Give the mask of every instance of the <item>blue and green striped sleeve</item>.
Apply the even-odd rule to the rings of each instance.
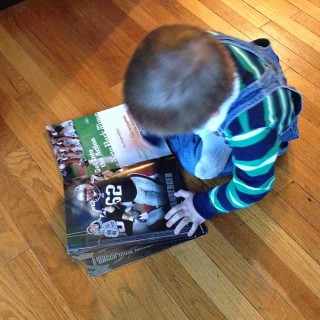
[[[247,207],[260,200],[272,189],[274,179],[274,164],[277,158],[279,147],[279,140],[277,132],[271,128],[261,128],[241,134],[230,139],[229,143],[232,148],[232,159],[234,166],[233,176],[231,181],[206,192],[200,193],[195,196],[195,206],[198,212],[206,219],[217,213],[224,213],[240,209]]]
[[[194,204],[195,208],[206,220],[216,214],[224,213],[247,207],[261,200],[272,188],[275,179],[274,172],[274,166],[277,158],[280,145],[280,135],[290,124],[294,116],[294,109],[289,90],[284,88],[280,88],[269,95],[260,103],[256,106],[240,114],[230,125],[224,132],[226,142],[232,149],[232,160],[234,167],[232,179],[227,183],[216,187],[207,191],[195,194],[194,199]],[[229,45],[228,48],[235,61],[242,89],[257,79],[260,78],[264,71],[264,66],[261,60],[252,54],[240,48]]]

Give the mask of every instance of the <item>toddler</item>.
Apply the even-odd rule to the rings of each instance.
[[[147,35],[140,44],[133,55],[127,69],[124,88],[125,100],[134,118],[148,133],[145,138],[156,145],[158,136],[165,137],[183,167],[191,174],[203,179],[209,179],[220,176],[233,175],[229,182],[204,192],[197,193],[181,190],[176,193],[176,197],[183,197],[184,201],[171,209],[166,215],[168,228],[177,223],[175,232],[179,233],[184,226],[192,221],[190,236],[194,233],[199,224],[215,215],[247,207],[262,199],[272,188],[274,181],[274,167],[277,157],[287,150],[288,141],[298,138],[297,117],[301,109],[301,95],[292,87],[288,86],[277,57],[266,38],[250,42],[246,42],[226,35],[205,31],[195,26],[183,25],[169,25],[158,28]]]

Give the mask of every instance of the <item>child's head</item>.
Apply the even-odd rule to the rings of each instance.
[[[204,123],[217,111],[222,102],[226,100],[231,93],[234,76],[234,67],[233,62],[226,48],[207,32],[193,26],[183,25],[169,25],[158,28],[146,36],[136,50],[127,68],[124,89],[125,100],[133,116],[146,130],[162,135],[190,132]]]

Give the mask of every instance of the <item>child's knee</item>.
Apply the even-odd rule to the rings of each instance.
[[[219,175],[218,174],[224,169],[217,165],[217,164],[200,161],[197,165],[195,169],[194,175],[198,178],[203,179],[211,179],[216,177]]]

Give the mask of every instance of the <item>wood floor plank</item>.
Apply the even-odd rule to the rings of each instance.
[[[136,21],[131,17],[115,3],[110,1],[106,7],[105,0],[98,0],[93,3],[85,0],[77,0],[80,2],[80,6],[79,10],[84,11],[88,10],[85,8],[89,7],[90,12],[92,12],[101,29],[105,25],[103,20],[107,20],[106,25],[107,27],[110,23],[111,30],[121,29],[121,31],[137,45],[142,39],[146,34],[146,30],[143,25],[143,24]],[[95,13],[96,11],[100,11],[100,16]],[[117,28],[120,24],[122,28]],[[132,51],[129,52],[132,53]]]
[[[312,83],[316,85],[320,82],[319,70],[315,68],[312,64],[308,63],[298,55],[287,47],[265,32],[255,26],[248,20],[243,17],[237,12],[236,12],[230,8],[225,6],[225,4],[220,1],[215,1],[214,4],[212,2],[208,2],[208,7],[213,9],[212,10],[225,20],[236,27],[237,26],[241,26],[241,29],[246,36],[253,40],[259,38],[270,38],[273,47],[279,56],[281,60],[283,69],[285,70],[289,67],[297,72],[306,78]],[[218,29],[218,26],[213,26],[212,29]]]
[[[138,298],[135,294],[134,289],[132,290],[130,285],[129,285],[123,280],[121,276],[122,274],[121,270],[115,270],[107,276],[109,281],[105,281],[104,277],[90,279],[91,285],[94,289],[97,295],[101,296],[102,303],[110,308],[112,319],[116,319],[119,320],[124,319],[128,320],[132,317],[138,319],[149,320],[153,318],[141,304]]]
[[[315,105],[318,105],[319,98],[320,96],[319,85],[316,85],[308,81],[308,77],[306,78],[303,77],[291,69],[289,69],[285,71],[285,75],[290,83],[294,83],[295,86],[300,93],[306,98]],[[305,107],[307,108],[310,106],[306,105]]]
[[[280,196],[304,218],[308,222],[320,233],[320,216],[316,213],[320,212],[320,202],[315,199],[309,194],[305,190],[305,189],[300,186],[294,181],[285,188],[280,192]],[[319,251],[319,243],[315,245],[314,250]],[[294,197],[290,196],[293,194],[297,196]],[[308,237],[309,235],[307,232],[306,236]]]
[[[213,219],[212,223],[246,260],[251,264],[253,269],[257,271],[280,295],[290,306],[306,319],[318,319],[318,315],[320,310],[319,298],[313,293],[291,269],[289,261],[280,259],[260,237],[241,219],[237,215],[230,214]]]
[[[51,278],[60,293],[65,299],[78,319],[91,319],[92,313],[96,313],[96,319],[105,319],[104,316],[109,310],[107,305],[102,305],[95,302],[97,298],[85,275],[71,260],[66,254],[65,248],[55,234],[42,215],[39,209],[37,210],[33,200],[25,194],[23,198],[17,199],[14,195],[23,193],[23,187],[10,174],[8,170],[4,171],[0,171],[0,179],[6,183],[0,184],[0,191],[4,196],[1,202],[6,211],[9,211],[19,231],[28,242],[42,266]],[[1,167],[5,168],[5,164],[0,160]],[[64,214],[61,211],[55,214]],[[81,295],[81,300],[78,299]]]
[[[0,88],[0,94],[2,102],[0,105],[0,114],[11,131],[14,132],[19,141],[24,145],[33,159],[41,165],[41,169],[43,173],[52,183],[55,189],[59,191],[62,196],[62,188],[61,179],[57,179],[57,170],[56,163],[53,162],[52,150],[49,145],[47,136],[45,134],[42,123],[37,114],[33,114],[33,121],[28,121],[31,114],[28,110],[24,109],[14,100],[2,93]],[[40,124],[40,127],[36,127]]]
[[[1,85],[0,85],[7,94],[14,98],[16,98],[31,91],[31,88],[27,82],[21,76],[12,66],[0,52],[0,77]]]
[[[77,1],[76,9],[71,10],[70,9],[66,17],[71,25],[77,30],[81,30],[81,36],[89,40],[95,47],[99,47],[99,51],[106,51],[110,50],[109,44],[110,42],[115,46],[128,58],[131,56],[137,45],[137,41],[140,41],[146,31],[131,19],[130,24],[126,20],[130,20],[127,16],[124,21],[119,21],[124,14],[120,9],[110,2],[106,7],[103,2],[82,1]],[[123,28],[117,28],[117,23],[122,23]]]
[[[283,68],[285,73],[290,69],[293,70],[309,82],[316,86],[317,86],[320,80],[319,69],[317,64],[312,62],[312,64],[294,52],[289,49],[278,41],[273,40],[272,43],[273,49],[277,52],[278,56],[283,60],[282,65],[285,64],[288,68]],[[266,33],[265,37],[270,38],[270,36]]]
[[[319,202],[320,200],[320,188],[319,179],[320,177],[318,173],[313,170],[313,168],[309,168],[304,162],[304,159],[301,160],[295,157],[295,155],[291,151],[292,147],[291,145],[287,155],[289,158],[280,157],[277,162],[277,169],[283,171],[283,175],[288,175],[291,179],[301,186],[304,190]]]
[[[311,169],[316,172],[319,172],[320,166],[320,161],[319,157],[320,151],[320,147],[317,142],[320,135],[320,131],[310,123],[302,117],[300,118],[299,125],[300,129],[302,133],[300,139],[291,145],[291,152]],[[303,135],[303,132],[309,132],[310,138]]]
[[[179,23],[187,23],[196,25],[204,29],[217,29],[217,25],[215,28],[209,26],[206,22],[201,19],[192,11],[190,11],[185,7],[177,0],[160,0],[156,2],[158,2],[168,11],[175,17],[177,18]]]
[[[26,53],[10,35],[0,24],[0,50],[5,57],[21,75],[40,96],[43,101],[54,110],[58,110],[68,119],[81,115],[81,113],[71,104],[50,79],[48,75],[41,70],[35,62]]]
[[[283,28],[289,33],[295,37],[300,38],[302,42],[310,46],[319,52],[320,46],[320,42],[318,37],[313,33],[295,21],[290,18],[293,15],[299,11],[299,9],[291,5],[288,2],[275,0],[269,1],[264,1],[260,0],[256,1],[250,0],[245,0],[245,2],[249,4],[264,14],[274,22]],[[292,11],[288,7],[288,3],[292,8]]]
[[[208,223],[209,235],[207,239],[202,239],[199,244],[200,246],[206,253],[217,265],[220,269],[232,282],[238,289],[259,312],[263,317],[265,319],[285,319],[286,317],[289,319],[302,319],[298,312],[293,309],[266,280],[262,278],[258,271],[242,256],[214,226],[215,220],[213,219],[212,223]]]
[[[312,202],[312,198],[293,182],[281,191],[281,194],[286,193],[285,189],[292,190],[291,185],[296,185],[295,189],[298,201],[289,201],[288,203],[281,198],[274,192],[272,192],[262,201],[257,205],[267,213],[268,217],[272,218],[278,225],[318,263],[320,263],[320,253],[319,249],[320,243],[320,232],[319,234],[320,227],[319,220],[310,210],[305,213],[303,209],[307,201]],[[289,204],[295,204],[293,207]],[[302,204],[297,204],[298,202]],[[316,203],[314,203],[315,207]]]
[[[235,0],[228,1],[230,0],[215,1],[213,2],[209,0],[201,1],[210,9],[218,14],[220,14],[217,12],[222,10],[226,12],[231,12],[232,16],[236,13],[243,17],[243,18],[251,23],[256,27],[260,27],[270,21],[267,17],[243,1]],[[230,23],[236,27],[237,25],[236,21],[232,21],[234,22]],[[232,10],[228,9],[232,7]]]
[[[182,307],[174,300],[161,282],[159,278],[155,276],[152,270],[142,260],[132,265],[127,266],[126,269],[119,269],[112,272],[105,278],[98,279],[94,279],[95,283],[95,287],[103,296],[105,292],[109,292],[104,298],[105,303],[109,305],[115,318],[120,320],[123,319],[154,319],[154,315],[157,315],[157,319],[168,319],[173,318],[184,319],[188,319]]]
[[[32,311],[33,315],[38,319],[50,319],[54,320],[59,319],[67,319],[76,320],[77,318],[73,313],[64,299],[58,291],[55,285],[51,280],[49,276],[42,267],[31,250],[29,250],[9,263],[7,265],[18,286],[23,292],[23,300],[27,302],[29,307]]]
[[[260,37],[261,29],[256,26],[253,21],[247,19],[232,7],[226,6],[225,2],[219,0],[214,2],[205,0],[207,1],[204,2],[208,8],[224,20],[238,30],[241,25],[241,32],[245,34],[248,38],[252,40],[256,38]],[[219,24],[215,25],[211,25],[211,29],[221,32]],[[249,6],[244,2],[243,2],[237,6]],[[249,10],[254,11],[254,10],[251,6]],[[241,12],[245,12],[245,9],[242,9]]]
[[[177,18],[169,11],[164,8],[161,4],[157,3],[156,3],[152,0],[144,0],[142,1],[138,0],[132,0],[132,5],[134,4],[137,6],[141,7],[148,15],[153,17],[157,22],[157,24],[163,25],[168,24],[173,24],[178,22]]]
[[[190,274],[207,295],[228,319],[253,319],[257,320],[263,318],[244,296],[240,292],[218,267],[195,242],[193,242],[188,244],[188,251],[182,250],[180,246],[170,249],[170,250],[181,264]],[[201,268],[197,267],[199,262],[201,264]]]
[[[155,20],[153,16],[148,14],[144,9],[134,2],[129,0],[128,1],[120,0],[112,0],[113,3],[119,8],[129,17],[134,21],[142,26],[145,31],[149,32],[153,30],[159,26],[158,22]]]
[[[299,10],[295,5],[286,0],[271,0],[267,2],[265,1],[259,0],[255,1],[249,0],[244,0],[245,2],[267,17],[274,21],[276,21],[276,19],[280,19],[286,17],[290,17],[294,14],[298,12]]]
[[[319,151],[320,147],[320,145],[317,144],[320,133],[320,128],[315,126],[307,120],[302,116],[301,115],[301,119],[299,122],[299,128],[304,132],[308,132],[309,140],[309,142],[315,146],[315,151]],[[306,135],[304,135],[304,138],[306,138]]]
[[[317,5],[307,0],[286,0],[290,3],[301,10],[303,12],[307,14],[311,17],[320,22],[320,9],[319,4]]]
[[[314,47],[313,42],[306,43],[302,41],[303,35],[301,35],[301,38],[291,34],[285,29],[281,26],[271,21],[262,27],[262,30],[274,38],[275,38],[280,42],[296,53],[301,57],[307,61],[312,65],[319,70],[320,68],[319,56],[320,54],[318,48]]]
[[[320,120],[317,115],[320,111],[320,106],[317,104],[310,102],[310,100],[305,97],[303,97],[303,107],[301,115],[302,117],[316,128],[319,128],[320,126]],[[317,88],[314,89],[317,90]]]
[[[318,7],[320,7],[320,1],[318,0],[308,0],[308,1]]]
[[[320,297],[320,267],[318,263],[300,246],[277,224],[265,213],[261,210],[258,209],[258,206],[254,206],[236,213],[266,244],[270,247],[281,260],[285,261],[295,274],[313,291],[316,296]]]
[[[42,318],[37,314],[37,310],[32,309],[30,303],[26,297],[27,288],[21,288],[19,284],[11,273],[9,268],[5,265],[0,265],[0,294],[1,304],[0,315],[1,319],[18,319],[16,320],[30,319],[41,320]]]
[[[66,230],[65,225],[65,218],[63,214],[57,215],[57,212],[63,213],[64,208],[64,204],[61,198],[61,194],[56,192],[51,192],[54,188],[52,184],[48,180],[45,175],[38,175],[41,170],[23,147],[7,155],[3,160],[6,164],[7,168],[12,174],[26,190],[25,192],[32,198],[48,223],[56,233],[61,241],[65,242],[65,234]],[[57,174],[58,170],[56,170]]]
[[[3,265],[14,259],[24,252],[30,248],[27,242],[16,227],[9,213],[0,201],[0,265]]]
[[[221,18],[213,12],[207,7],[197,0],[178,0],[180,4],[184,6],[188,10],[192,12],[197,12],[197,16],[208,24],[211,28],[220,32],[234,36],[244,40],[249,40],[244,34]],[[218,25],[218,30],[216,29]]]
[[[79,46],[79,36],[64,42],[56,35],[60,32],[54,29],[56,27],[49,24],[44,25],[39,16],[32,10],[28,8],[24,8],[15,13],[16,20],[6,20],[1,23],[14,37],[19,44],[31,57],[37,61],[41,69],[45,74],[50,74],[50,78],[57,88],[63,92],[66,96],[75,106],[86,107],[90,104],[97,109],[99,104],[106,103],[110,105],[117,103],[112,94],[108,90],[108,83],[121,76],[118,69],[118,74],[114,76],[115,71],[110,71],[110,64],[108,70],[101,68],[96,70],[88,65],[87,61],[87,57],[94,53],[99,45],[90,38],[90,45],[86,47],[91,51],[84,53],[79,57],[78,51],[82,52],[82,48],[75,49],[76,54],[72,53],[71,47]],[[67,19],[62,16],[56,25],[61,28],[60,20],[70,28],[72,28]],[[116,63],[111,58],[106,60]],[[73,93],[77,90],[77,94]],[[123,69],[125,64],[122,64]],[[92,91],[92,94],[88,93]]]
[[[320,36],[320,21],[318,20],[317,20],[310,15],[302,11],[299,12],[291,17],[294,20],[305,27],[318,36]]]
[[[227,319],[221,312],[215,304],[209,303],[206,295],[201,288],[184,268],[182,268],[179,262],[168,252],[163,252],[145,260],[146,262],[163,284],[174,299],[179,302],[189,319],[207,319],[220,320]],[[188,244],[181,244],[181,250],[189,250]]]
[[[289,184],[293,181],[292,179],[286,172],[279,170],[278,169],[277,163],[276,162],[275,171],[275,180],[273,188],[276,192],[280,192],[282,190]]]
[[[44,32],[42,24],[36,25],[34,18],[27,24],[24,23],[22,19],[10,19],[2,21],[2,25],[10,34],[32,60],[36,61],[39,68],[46,74],[50,74],[50,79],[56,86],[70,101],[73,105],[77,105],[86,106],[90,104],[96,106],[98,105],[94,96],[85,95],[86,90],[83,85],[83,81],[86,81],[87,85],[90,86],[90,81],[86,79],[85,75],[82,72],[81,77],[82,81],[77,88],[74,84],[75,78],[73,76],[75,72],[71,73],[72,67],[76,65],[74,59],[69,59],[65,50],[64,53],[64,64],[62,64],[60,58],[63,56],[55,52],[60,52],[61,45],[55,42],[51,32]],[[33,25],[36,31],[42,30],[41,35],[32,32]],[[47,101],[45,97],[43,102],[40,98],[39,98],[45,106]],[[59,113],[54,119],[54,121],[58,121],[59,117]],[[61,120],[65,120],[63,114],[60,118]],[[80,70],[79,65],[77,65],[76,70]],[[49,46],[54,44],[54,49]],[[36,76],[37,72],[32,74]],[[50,106],[45,109],[49,110]],[[46,123],[53,123],[49,121]],[[74,94],[76,91],[78,94]]]
[[[122,52],[111,42],[108,42],[108,50],[96,43],[97,42],[95,33],[92,33],[90,39],[85,37],[86,35],[76,31],[75,26],[69,23],[70,19],[72,19],[71,15],[75,14],[80,15],[72,9],[69,11],[60,12],[58,9],[54,19],[49,19],[44,26],[54,34],[59,34],[64,33],[65,42],[66,46],[65,51],[72,55],[72,58],[78,62],[82,68],[89,69],[100,79],[104,82],[106,86],[111,86],[118,82],[123,76],[122,70],[126,67],[126,59]],[[40,11],[47,10],[48,4],[47,2],[39,2],[42,6],[38,8]],[[31,16],[28,9],[26,13],[21,12],[21,14],[27,14],[29,18]],[[55,8],[59,1],[54,4],[52,2],[52,7]]]
[[[0,157],[4,157],[8,154],[15,151],[21,147],[21,144],[17,138],[12,133],[12,132],[6,124],[3,118],[0,117],[0,129],[1,133],[0,138],[0,146],[1,144],[0,153]]]

